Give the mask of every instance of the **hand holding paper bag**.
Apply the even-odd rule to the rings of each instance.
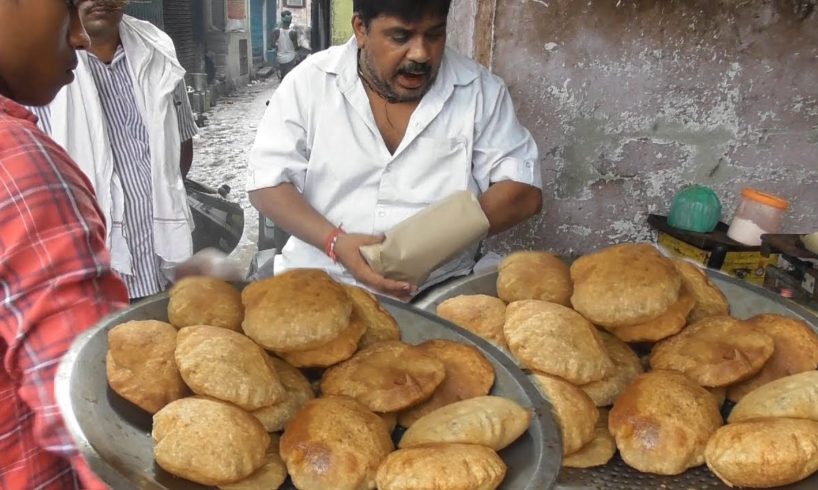
[[[452,259],[465,248],[484,238],[488,232],[490,224],[476,197],[468,191],[460,191],[435,204],[400,223],[385,233],[385,240],[379,244],[360,247],[361,253],[373,269],[387,278],[407,282],[416,285],[422,284],[435,269]]]

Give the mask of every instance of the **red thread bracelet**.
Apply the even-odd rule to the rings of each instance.
[[[335,247],[339,236],[345,232],[340,225],[330,233],[325,242],[324,250],[326,255],[335,263],[337,263],[337,256],[335,252]]]

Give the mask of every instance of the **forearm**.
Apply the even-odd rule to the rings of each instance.
[[[338,224],[331,223],[311,206],[297,189],[291,184],[285,183],[275,187],[256,190],[249,193],[251,204],[264,216],[268,217],[279,227],[283,229],[288,233],[322,250],[325,246],[324,242]]]
[[[536,187],[513,181],[502,181],[492,185],[480,198],[480,204],[490,223],[489,235],[494,235],[504,231],[539,213],[542,207],[542,192]]]
[[[182,142],[181,146],[180,159],[180,167],[181,173],[183,178],[187,176],[192,166],[193,156],[193,143],[192,139]]]

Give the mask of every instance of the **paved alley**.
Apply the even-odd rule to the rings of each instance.
[[[234,94],[220,98],[216,106],[207,113],[207,125],[199,130],[199,134],[194,140],[194,161],[189,176],[192,180],[217,188],[225,183],[232,188],[227,200],[239,201],[245,212],[245,227],[242,239],[232,256],[244,266],[248,266],[256,249],[256,242],[258,234],[258,214],[250,204],[245,190],[247,157],[250,149],[255,138],[258,124],[264,113],[267,101],[279,83],[277,77],[252,83],[239,89]]]

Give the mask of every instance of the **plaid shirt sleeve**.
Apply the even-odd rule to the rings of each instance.
[[[87,468],[63,424],[54,396],[54,378],[59,362],[76,337],[103,317],[127,303],[127,293],[119,277],[112,271],[105,241],[105,227],[89,182],[65,152],[34,126],[36,118],[16,104],[0,96],[0,353],[3,362],[0,378],[0,488],[64,489],[69,488],[105,488]]]

